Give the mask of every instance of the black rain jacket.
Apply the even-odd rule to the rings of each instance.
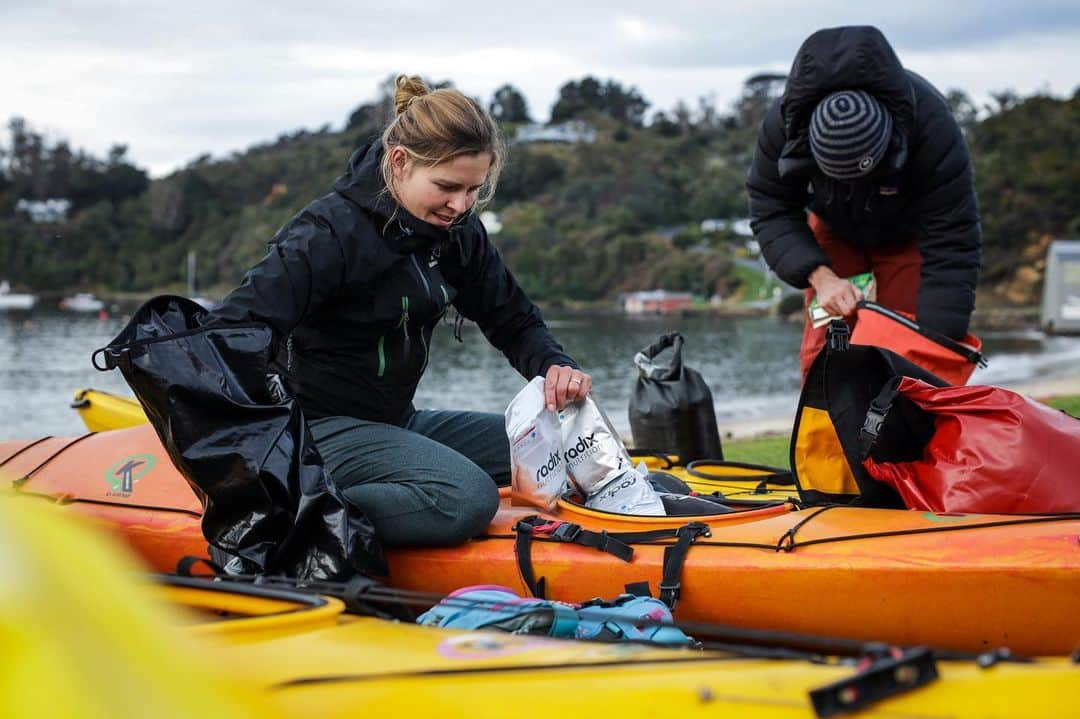
[[[819,266],[831,264],[807,226],[806,209],[820,216],[840,239],[857,247],[876,247],[918,238],[922,262],[917,312],[918,322],[958,339],[965,336],[973,308],[981,258],[981,232],[970,157],[960,129],[942,95],[922,77],[903,68],[885,37],[874,27],[829,28],[812,34],[797,51],[783,96],[770,107],[760,127],[754,157],[747,181],[752,228],[767,262],[779,277],[796,288],[808,288],[808,275]],[[809,146],[809,120],[818,102],[831,92],[843,89],[863,89],[878,98],[894,117],[894,135],[886,156],[872,177],[853,182],[836,181],[820,172]]]
[[[340,415],[400,425],[411,411],[411,401],[427,363],[432,332],[452,304],[463,317],[476,321],[490,342],[507,356],[514,368],[526,379],[541,375],[553,364],[577,366],[550,334],[537,307],[529,300],[504,263],[473,212],[447,230],[421,221],[397,205],[386,191],[379,167],[382,145],[377,139],[353,153],[345,173],[335,181],[332,192],[312,202],[289,221],[272,239],[268,253],[207,320],[229,323],[262,322],[272,327],[279,342],[285,340],[278,355],[287,383],[309,419]]]

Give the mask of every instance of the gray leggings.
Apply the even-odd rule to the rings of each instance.
[[[328,472],[349,502],[361,510],[373,523],[380,539],[386,546],[446,546],[458,544],[484,531],[499,505],[497,485],[510,483],[509,448],[502,415],[476,412],[420,410],[413,413],[403,427],[342,416],[311,420],[310,429]]]

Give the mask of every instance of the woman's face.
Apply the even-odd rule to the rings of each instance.
[[[437,165],[425,166],[412,161],[403,147],[395,147],[390,151],[394,180],[394,194],[401,205],[416,217],[438,227],[447,228],[473,207],[490,168],[492,157],[488,152],[462,155]]]

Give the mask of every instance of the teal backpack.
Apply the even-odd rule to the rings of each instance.
[[[578,605],[533,598],[521,598],[508,588],[495,585],[478,585],[458,589],[417,619],[417,624],[446,628],[476,630],[496,630],[514,633],[603,641],[646,641],[670,645],[689,645],[694,642],[673,624],[671,612],[665,604],[657,599],[624,594],[610,602],[597,599]]]

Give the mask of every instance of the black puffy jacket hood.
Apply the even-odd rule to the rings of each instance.
[[[787,140],[779,159],[779,171],[781,176],[810,170],[814,164],[809,144],[809,122],[814,109],[823,98],[832,92],[848,89],[861,89],[873,95],[888,109],[894,120],[894,134],[884,165],[888,170],[899,170],[907,162],[909,138],[915,115],[915,94],[910,80],[894,51],[880,30],[871,26],[851,26],[824,29],[813,33],[799,48],[792,65],[780,106],[780,110]]]

